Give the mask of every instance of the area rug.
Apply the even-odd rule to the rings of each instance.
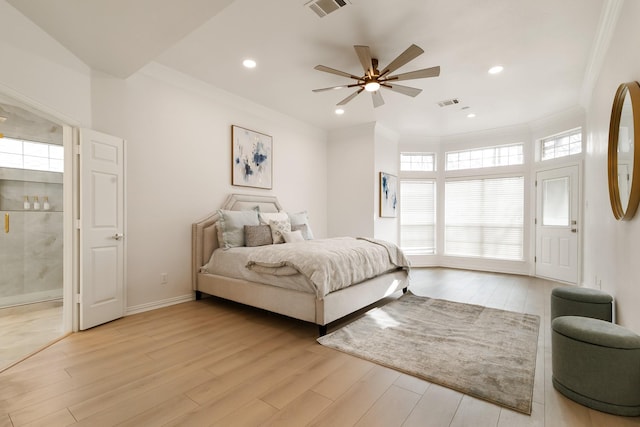
[[[493,403],[530,415],[531,411],[539,325],[539,316],[495,309],[479,306],[417,296],[408,292],[398,299],[368,312],[362,317],[340,329],[318,339],[319,344],[327,346]]]

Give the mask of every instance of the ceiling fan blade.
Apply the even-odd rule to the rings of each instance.
[[[327,91],[340,89],[352,87],[359,86],[358,84],[354,84],[350,85],[344,85],[329,87],[325,88],[313,89],[312,92],[322,92]]]
[[[346,98],[341,101],[336,105],[341,106],[342,106],[346,104],[353,99],[365,89],[363,88],[362,88],[357,91],[353,93]]]
[[[371,49],[367,46],[356,45],[354,48],[361,63],[363,67],[365,74],[372,76],[374,72],[370,50]]]
[[[408,48],[395,59],[381,72],[380,76],[384,76],[387,74],[392,72],[424,53],[424,50],[414,44],[413,44]]]
[[[313,68],[319,71],[323,71],[326,73],[336,74],[340,76],[347,77],[358,80],[362,79],[360,78],[362,77],[355,76],[352,74],[346,73],[343,71],[337,70],[334,68],[326,67],[323,65],[317,65]]]
[[[387,77],[384,81],[396,81],[416,79],[424,78],[435,77],[439,76],[440,72],[440,66],[430,68],[418,70]]]
[[[342,76],[358,80],[362,79],[361,78],[345,72],[321,65],[317,65],[314,69],[325,72]]]
[[[384,100],[382,96],[380,91],[378,90],[379,91],[372,92],[372,97],[374,108],[384,105]]]
[[[410,87],[394,84],[387,83],[383,83],[382,86],[396,92],[409,96],[414,97],[421,93],[423,89],[421,89]]]

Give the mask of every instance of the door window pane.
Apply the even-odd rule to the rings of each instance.
[[[570,217],[569,198],[569,177],[558,178],[543,180],[542,185],[542,202],[543,206],[542,219],[542,224],[546,226],[569,226]]]

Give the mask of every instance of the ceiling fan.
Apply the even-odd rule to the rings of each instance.
[[[422,54],[424,50],[413,44],[402,53],[381,71],[378,70],[378,60],[371,57],[370,48],[366,46],[356,45],[354,49],[364,69],[364,76],[358,76],[318,64],[314,69],[321,71],[346,77],[356,80],[355,83],[313,90],[313,93],[345,88],[358,88],[356,91],[341,101],[337,105],[342,107],[363,91],[371,92],[374,107],[379,107],[385,103],[379,89],[386,88],[399,93],[413,97],[417,96],[422,90],[421,89],[394,84],[398,81],[440,76],[440,67],[438,66],[395,75],[388,75]]]

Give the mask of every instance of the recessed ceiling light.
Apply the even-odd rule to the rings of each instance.
[[[345,113],[345,110],[341,108],[337,108],[335,111],[336,116],[337,115],[341,115]]]
[[[504,67],[500,65],[497,65],[492,67],[488,70],[489,75],[490,74],[497,74],[503,71]]]
[[[255,60],[251,59],[245,59],[243,62],[243,66],[250,69],[255,68],[257,64]]]
[[[467,116],[468,118],[472,118],[476,117],[476,114],[474,113],[471,113],[467,114]]]
[[[0,117],[0,123],[2,123],[6,121],[7,119],[7,117],[1,116]]]

